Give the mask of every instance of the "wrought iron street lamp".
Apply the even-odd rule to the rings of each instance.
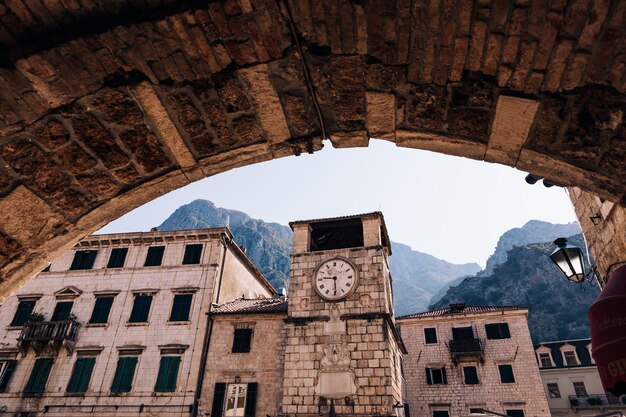
[[[587,273],[584,263],[582,250],[578,247],[568,244],[567,239],[562,237],[555,240],[554,244],[558,247],[549,255],[552,260],[565,276],[568,280],[582,285],[587,280],[592,287],[594,284],[594,279],[600,286],[601,278],[595,263],[591,265]]]

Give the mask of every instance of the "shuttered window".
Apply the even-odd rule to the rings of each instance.
[[[68,384],[67,389],[67,393],[84,393],[87,391],[95,362],[95,358],[91,357],[79,357],[76,361],[73,370],[72,375]]]
[[[107,268],[123,268],[128,251],[128,248],[113,248],[108,261]]]
[[[182,264],[198,264],[200,263],[203,245],[201,244],[189,244],[185,246],[185,250]]]
[[[94,324],[103,324],[108,322],[108,319],[112,305],[113,300],[113,296],[104,296],[100,297],[97,297],[95,301],[94,307],[89,323]]]
[[[500,374],[500,378],[502,383],[514,383],[515,381],[514,375],[513,372],[512,365],[498,365],[499,372]]]
[[[251,339],[252,335],[252,329],[235,329],[234,334],[232,350],[233,353],[243,353],[250,352]]]
[[[433,417],[449,417],[449,412],[446,410],[434,410],[433,413]]]
[[[23,391],[25,395],[43,393],[45,390],[45,386],[47,382],[53,362],[52,358],[40,358],[36,359],[35,363],[27,383]]]
[[[506,415],[512,417],[524,417],[524,411],[522,410],[516,409],[514,410],[506,410]]]
[[[255,417],[258,389],[258,383],[238,384],[234,384],[216,383],[213,399],[211,417]]]
[[[85,250],[83,251],[76,251],[71,265],[69,270],[85,270],[92,269],[95,261],[98,250]]]
[[[181,359],[181,356],[162,356],[160,360],[160,365],[155,388],[155,392],[172,392],[176,390],[177,377]]]
[[[112,386],[111,387],[111,392],[115,393],[130,392],[132,388],[132,384],[137,363],[138,358],[134,356],[120,356],[118,360],[117,366]]]
[[[60,301],[62,302],[57,302],[50,321],[55,321],[66,320],[68,319],[72,309],[73,305],[73,301]]]
[[[165,246],[153,246],[148,248],[147,254],[144,266],[161,266],[162,262]]]
[[[0,392],[7,392],[8,384],[9,383],[14,371],[17,364],[17,360],[7,360],[5,361],[0,361]]]
[[[445,367],[441,368],[426,368],[426,379],[428,385],[437,385],[441,384],[446,385],[447,383],[447,375]]]
[[[225,396],[226,392],[226,384],[219,382],[215,384],[212,407],[211,417],[222,417],[223,413]]]
[[[478,384],[479,382],[477,371],[477,367],[475,366],[465,366],[464,368],[463,366],[464,378],[465,384],[471,385]]]
[[[130,317],[129,322],[134,323],[143,322],[147,322],[152,301],[152,295],[135,295],[134,302]]]
[[[173,301],[171,314],[169,321],[185,321],[189,320],[189,315],[193,294],[176,294]]]
[[[14,318],[11,323],[11,326],[23,326],[26,322],[33,311],[37,300],[23,300],[19,302]]]
[[[425,343],[428,344],[435,344],[438,342],[436,328],[426,328],[424,329]]]
[[[494,323],[492,324],[486,324],[485,326],[486,334],[488,339],[506,339],[511,337],[508,324],[506,323]]]

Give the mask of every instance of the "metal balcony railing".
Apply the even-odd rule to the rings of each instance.
[[[480,339],[468,339],[464,340],[449,340],[449,348],[452,359],[455,364],[459,362],[462,358],[477,358],[481,361],[483,360],[483,356],[484,350],[483,345]]]
[[[612,396],[614,395],[596,394],[589,395],[573,395],[569,396],[570,403],[572,408],[602,407],[610,406],[614,405],[618,406],[622,406],[626,405],[620,401],[620,397]]]
[[[27,350],[30,345],[35,351],[39,351],[47,346],[53,347],[57,346],[65,345],[68,350],[72,351],[78,335],[78,331],[81,324],[77,321],[73,319],[68,320],[35,322],[30,322],[25,324],[18,339],[18,347],[23,351]]]

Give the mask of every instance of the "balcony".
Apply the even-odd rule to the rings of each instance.
[[[467,339],[463,340],[449,340],[449,348],[453,363],[456,364],[460,362],[479,360],[482,363],[484,359],[484,351],[482,343],[480,339]]]
[[[621,400],[624,402],[620,402],[620,398],[612,395],[598,394],[593,394],[591,395],[573,395],[569,396],[570,404],[573,409],[584,408],[603,408],[615,406],[622,406],[626,405],[626,400]]]
[[[45,348],[56,353],[63,345],[67,350],[70,355],[73,351],[81,323],[73,319],[68,320],[54,321],[30,322],[25,324],[18,339],[18,348],[25,354],[30,346],[39,355]]]

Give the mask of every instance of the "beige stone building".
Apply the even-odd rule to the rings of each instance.
[[[158,415],[230,417],[277,416],[309,416],[332,413],[365,416],[403,416],[408,407],[403,395],[402,356],[406,351],[395,325],[390,273],[387,258],[391,251],[382,213],[292,223],[294,242],[288,300],[274,295],[274,289],[248,260],[227,229],[138,233],[92,236],[80,242],[7,300],[0,310],[0,407],[11,413],[72,416],[93,413],[115,416]]]
[[[578,339],[561,341],[543,342],[535,347],[536,356],[552,417],[561,417],[592,416],[607,412],[616,411],[626,413],[626,396],[616,397],[604,391],[597,368],[591,354],[591,339]]]
[[[274,290],[234,243],[227,228],[188,231],[136,233],[91,236],[53,262],[47,269],[16,292],[0,307],[0,407],[9,412],[69,416],[96,413],[107,415],[188,415],[193,412],[198,384],[202,377],[203,346],[208,326],[207,318],[212,304],[240,297],[272,297]],[[42,322],[26,323],[31,313],[41,313]]]
[[[412,415],[427,417],[455,417],[468,416],[484,409],[515,417],[546,417],[550,415],[547,401],[543,390],[527,322],[528,309],[520,307],[473,307],[462,304],[453,304],[446,308],[400,317],[398,321],[408,353],[404,358],[404,374],[407,390],[407,401],[411,406]]]

